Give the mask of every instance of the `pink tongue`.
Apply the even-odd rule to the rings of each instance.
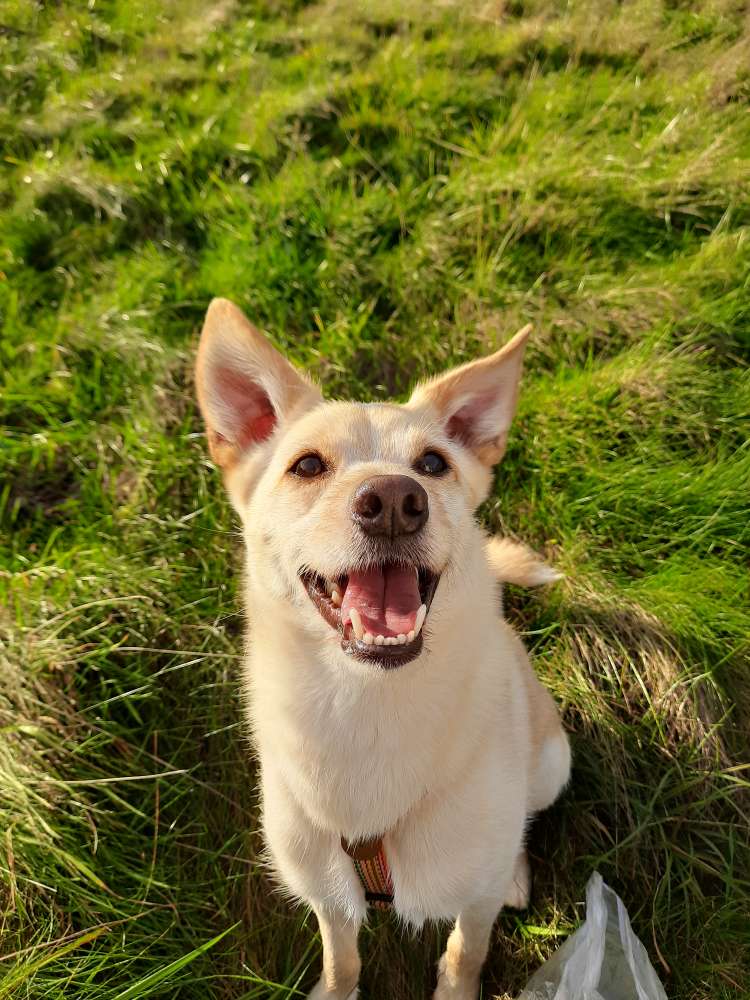
[[[388,566],[384,568],[374,568],[359,572],[350,572],[341,610],[343,623],[350,620],[349,610],[354,607],[360,613],[365,631],[375,635],[392,636],[406,634],[414,628],[421,600],[416,569],[397,566]]]

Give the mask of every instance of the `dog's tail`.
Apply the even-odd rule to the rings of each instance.
[[[492,537],[486,542],[486,553],[491,568],[498,581],[526,587],[531,587],[551,583],[562,578],[562,574],[550,566],[539,556],[524,545],[506,538]]]

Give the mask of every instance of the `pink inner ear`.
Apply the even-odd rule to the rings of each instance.
[[[494,389],[487,392],[479,394],[473,397],[456,411],[448,420],[446,426],[446,433],[452,438],[467,446],[477,442],[480,435],[476,426],[483,413],[490,409],[496,401],[497,393]]]
[[[261,442],[270,436],[275,427],[277,419],[270,400],[262,386],[247,376],[233,369],[221,367],[216,371],[216,392],[232,415],[232,421],[235,427],[233,441],[242,449]]]
[[[452,416],[447,422],[446,429],[448,436],[464,444],[468,444],[471,440],[471,436],[467,422],[463,409]]]

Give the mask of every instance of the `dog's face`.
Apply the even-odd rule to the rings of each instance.
[[[515,405],[527,330],[520,332],[502,351],[418,387],[406,405],[325,402],[316,387],[294,369],[230,302],[215,299],[207,314],[198,355],[197,384],[212,457],[223,469],[229,494],[243,521],[254,571],[272,597],[287,604],[313,640],[335,640],[344,655],[381,668],[398,667],[421,655],[423,642],[422,630],[441,579],[459,561],[469,533],[474,530],[473,511],[487,493],[492,465],[502,456]]]

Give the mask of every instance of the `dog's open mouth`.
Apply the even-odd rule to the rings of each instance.
[[[311,599],[326,622],[340,633],[342,649],[360,660],[387,668],[403,665],[417,657],[422,650],[424,625],[440,576],[427,569],[393,563],[387,563],[353,571],[331,581],[313,572],[303,572],[300,577]]]

